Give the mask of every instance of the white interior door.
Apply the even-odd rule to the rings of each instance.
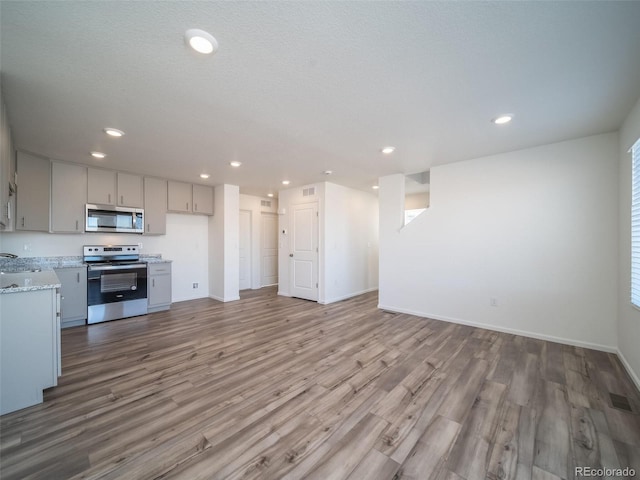
[[[239,253],[239,289],[242,290],[251,288],[251,211],[240,210]]]
[[[293,205],[291,218],[290,257],[290,268],[291,292],[292,296],[305,299],[317,301],[318,297],[318,208],[317,203]]]
[[[261,286],[274,285],[278,283],[278,218],[276,214],[262,213],[261,222]]]

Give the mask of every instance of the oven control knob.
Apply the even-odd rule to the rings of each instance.
[[[131,285],[131,290],[136,290],[137,288],[137,286],[133,285],[132,287]]]

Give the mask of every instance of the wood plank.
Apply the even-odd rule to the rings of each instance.
[[[436,476],[444,466],[449,452],[452,447],[459,432],[461,425],[443,416],[438,415],[434,420],[418,442],[402,467],[400,478],[409,480],[431,478]]]
[[[393,478],[400,467],[400,465],[375,449],[371,449],[347,478],[347,480],[360,480],[364,479],[373,480],[384,480]]]
[[[563,387],[556,383],[540,380],[540,385],[536,407],[540,413],[537,425],[535,439],[535,447],[534,466],[538,467],[543,471],[548,472],[561,478],[568,478],[572,471],[573,461],[569,454],[570,450],[570,433],[569,429],[570,419],[569,409],[565,399],[566,395]]]

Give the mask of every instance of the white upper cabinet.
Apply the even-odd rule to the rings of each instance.
[[[144,177],[144,206],[145,226],[144,235],[159,235],[166,234],[167,193],[167,181],[162,179],[150,178]]]
[[[138,208],[143,208],[143,180],[142,176],[125,173],[117,172],[117,205]]]
[[[213,215],[214,211],[213,194],[213,187],[194,184],[193,187],[193,212],[196,213],[209,215]]]
[[[35,231],[49,231],[50,190],[51,186],[51,163],[49,159],[44,158],[22,152],[17,152],[17,175],[16,230]]]
[[[88,175],[88,203],[103,205],[113,205],[139,208],[143,208],[143,178],[138,175],[107,170],[89,168]]]
[[[84,233],[85,205],[87,201],[87,168],[83,166],[57,162],[52,162],[51,197],[51,231],[58,233]]]
[[[183,182],[169,181],[168,184],[168,210],[174,212],[188,213],[192,211],[192,184]]]
[[[168,209],[170,212],[189,213],[193,213],[209,215],[213,215],[213,187],[174,181],[168,181]]]
[[[116,172],[108,170],[88,168],[88,203],[104,205],[116,205]]]

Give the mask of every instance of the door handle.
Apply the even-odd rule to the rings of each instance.
[[[290,253],[289,256],[293,258],[294,254],[292,253]]]

